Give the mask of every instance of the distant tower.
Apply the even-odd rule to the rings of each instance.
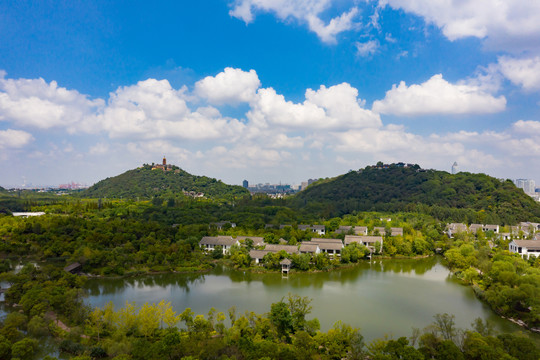
[[[453,174],[457,174],[459,172],[458,167],[458,166],[457,162],[454,162],[453,166],[452,164],[452,168],[451,173]]]
[[[249,186],[249,184],[247,180],[243,180],[243,185],[241,185],[245,188],[248,188]]]
[[[164,154],[163,161],[163,166],[166,166],[167,165],[165,156]]]

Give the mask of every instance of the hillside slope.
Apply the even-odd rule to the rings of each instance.
[[[415,211],[428,213],[442,220],[452,220],[457,221],[512,224],[521,221],[540,221],[540,205],[518,188],[510,180],[502,181],[484,174],[460,173],[453,175],[446,172],[433,170],[422,170],[419,166],[405,167],[393,164],[385,168],[368,167],[333,178],[319,181],[311,185],[305,190],[296,195],[291,201],[291,205],[298,207],[326,209],[334,216],[350,213],[356,210],[363,211]]]
[[[154,196],[159,196],[178,195],[184,190],[188,192],[201,192],[207,197],[243,196],[250,193],[240,186],[228,185],[219,180],[203,176],[195,176],[177,167],[173,167],[173,171],[164,171],[159,169],[153,170],[150,165],[144,165],[143,167],[131,170],[117,176],[105,179],[100,181],[81,193],[81,196],[95,198],[99,197],[116,198],[150,198]]]

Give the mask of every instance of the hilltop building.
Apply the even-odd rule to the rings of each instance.
[[[159,169],[165,171],[171,171],[173,170],[173,166],[171,164],[167,164],[166,158],[164,155],[162,162],[162,164],[152,164],[152,170],[156,170]]]

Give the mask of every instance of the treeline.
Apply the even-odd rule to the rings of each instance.
[[[54,215],[23,219],[6,216],[0,217],[0,252],[8,256],[24,257],[31,256],[36,260],[55,261],[65,264],[76,262],[82,263],[84,272],[108,275],[122,275],[130,271],[163,271],[204,269],[209,267],[209,257],[200,251],[198,241],[208,230],[208,225],[183,227],[179,229],[153,221],[143,221],[131,219],[69,216]]]
[[[403,167],[393,165],[383,169],[368,167],[330,179],[320,181],[313,184],[290,200],[290,205],[295,208],[306,207],[305,211],[312,211],[324,214],[328,217],[339,216],[356,211],[374,211],[393,212],[406,211],[427,213],[441,220],[501,224],[514,224],[520,221],[540,221],[540,206],[509,180],[503,181],[484,174],[459,173],[454,175],[441,171],[423,170],[418,167]]]
[[[310,231],[298,230],[295,224],[305,221],[288,210],[277,207],[264,207],[243,209],[241,204],[234,207],[222,205],[220,210],[235,220],[232,209],[236,209],[239,222],[236,227],[226,226],[222,232],[210,223],[221,218],[212,213],[212,209],[220,207],[212,202],[202,202],[190,201],[185,204],[171,207],[164,204],[156,206],[149,203],[129,201],[86,201],[76,200],[71,202],[65,201],[35,208],[47,212],[45,216],[22,218],[0,215],[0,253],[13,257],[30,257],[42,261],[55,261],[66,264],[77,262],[83,265],[83,272],[106,275],[124,275],[131,272],[148,271],[184,271],[208,269],[213,259],[199,249],[198,243],[203,236],[230,235],[235,236],[262,236],[267,243],[278,243],[281,239],[291,246],[318,236]],[[383,253],[390,255],[427,255],[440,246],[444,238],[441,225],[435,220],[424,215],[404,214],[395,214],[391,222],[381,221],[381,214],[366,213],[321,221],[327,226],[328,233],[327,237],[344,238],[345,234],[332,234],[341,225],[364,225],[371,229],[376,226],[398,226],[404,228],[404,235],[397,237],[385,237]],[[294,226],[281,229],[266,229],[260,224],[286,220]],[[333,268],[330,258],[321,255],[315,263],[318,270]],[[253,264],[248,254],[244,253],[235,263],[238,267],[248,267]],[[306,258],[294,259],[297,269],[306,270]],[[363,248],[359,256],[355,248],[353,258],[361,258],[366,254]],[[313,268],[311,258],[309,269]],[[349,259],[345,255],[342,261]],[[277,258],[268,262],[274,263]]]
[[[423,170],[418,167],[402,167],[394,165],[383,169],[368,167],[333,178],[318,181],[296,195],[285,199],[271,199],[264,195],[250,195],[243,187],[227,185],[215,179],[191,175],[178,168],[174,171],[151,170],[148,165],[99,182],[87,190],[72,194],[88,206],[92,197],[94,203],[129,199],[135,203],[148,202],[154,207],[147,207],[141,216],[172,224],[188,224],[226,220],[262,229],[267,223],[278,224],[301,222],[314,222],[369,211],[388,213],[404,212],[425,214],[444,222],[482,223],[514,225],[522,221],[540,222],[540,205],[509,181],[504,181],[482,174],[461,173],[453,175],[441,171]],[[24,200],[7,194],[0,198],[0,212],[28,210],[44,203],[39,194],[23,191]],[[204,193],[207,198],[195,198],[183,195],[182,190]],[[47,195],[51,203],[65,202],[73,199],[54,199]]]
[[[21,191],[17,193],[10,193],[6,191],[4,194],[0,193],[0,214],[10,214],[13,212],[19,212],[30,211],[34,207],[53,204],[64,201],[57,196],[49,194],[40,194],[28,191]]]

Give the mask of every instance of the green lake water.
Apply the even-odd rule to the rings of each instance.
[[[189,307],[197,314],[207,314],[211,307],[226,313],[230,307],[236,306],[238,314],[248,311],[259,313],[268,312],[272,303],[276,302],[289,293],[312,298],[312,313],[308,318],[317,317],[324,332],[339,320],[359,328],[367,341],[387,335],[393,337],[410,336],[412,327],[423,328],[432,323],[434,314],[447,313],[455,315],[457,327],[469,328],[472,321],[478,317],[491,321],[499,332],[522,331],[520,327],[499,317],[487,306],[476,298],[471,288],[454,280],[438,256],[423,259],[381,260],[374,262],[364,262],[355,267],[322,273],[292,273],[286,278],[279,274],[257,274],[218,267],[210,272],[201,274],[163,274],[124,279],[90,279],[86,285],[89,295],[86,301],[89,305],[102,307],[111,300],[118,309],[128,301],[141,305],[146,302],[157,303],[162,300],[170,301],[174,310],[180,312]]]

